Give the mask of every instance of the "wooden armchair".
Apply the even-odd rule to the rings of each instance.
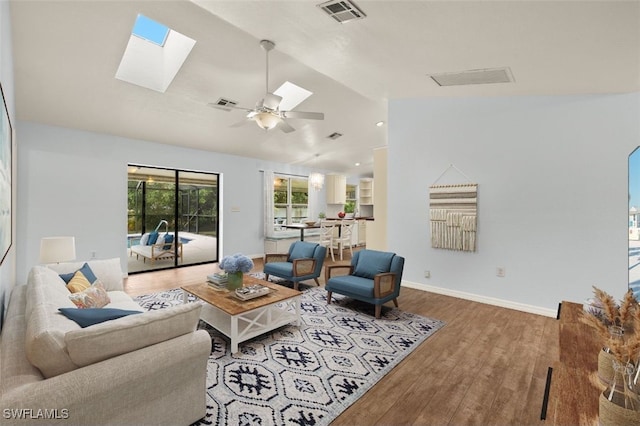
[[[331,304],[331,297],[334,292],[359,300],[375,304],[375,317],[380,318],[382,305],[388,301],[393,300],[395,306],[398,307],[397,297],[400,291],[404,262],[404,258],[393,253],[365,249],[354,253],[350,265],[339,265],[327,266],[325,273],[327,296],[327,303]]]
[[[268,280],[270,275],[276,276],[294,282],[294,289],[299,290],[299,281],[313,279],[319,287],[320,284],[318,278],[322,271],[323,262],[326,255],[326,248],[318,244],[301,241],[296,241],[290,246],[288,254],[265,254],[264,267],[265,279]]]

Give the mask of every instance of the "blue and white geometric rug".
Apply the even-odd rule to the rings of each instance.
[[[441,321],[403,312],[395,308],[383,307],[381,319],[374,319],[373,306],[334,294],[335,300],[328,306],[326,302],[326,292],[323,287],[313,287],[303,291],[301,303],[301,326],[289,325],[240,344],[238,353],[230,355],[230,341],[201,320],[199,327],[207,330],[212,338],[212,351],[208,361],[207,378],[207,416],[195,424],[201,425],[327,425],[360,397],[424,341],[445,324]],[[137,297],[136,301],[148,310],[158,309],[182,303],[182,290],[175,289],[166,292]]]

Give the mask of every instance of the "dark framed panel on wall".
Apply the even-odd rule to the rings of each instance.
[[[0,83],[0,97],[2,95],[0,125],[0,265],[2,264],[12,244],[12,128],[3,89]]]

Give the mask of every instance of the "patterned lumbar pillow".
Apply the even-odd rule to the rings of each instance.
[[[79,308],[83,309],[88,308],[101,308],[111,302],[109,296],[104,288],[103,284],[98,280],[88,288],[80,292],[71,294],[69,297],[74,304]]]
[[[77,271],[73,276],[66,286],[68,290],[72,293],[76,293],[81,292],[91,287],[92,285],[81,271]]]

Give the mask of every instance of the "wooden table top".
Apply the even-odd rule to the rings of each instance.
[[[563,300],[560,313],[559,348],[559,361],[554,367],[552,376],[547,417],[546,423],[550,425],[598,425],[599,397],[605,386],[600,383],[597,376],[598,362],[598,354],[601,349],[602,345],[594,330],[580,321],[583,305]]]
[[[284,228],[291,229],[315,229],[320,228],[320,224],[318,223],[312,224],[314,225],[310,225],[303,223],[294,223],[296,224],[280,225]]]
[[[197,284],[187,285],[179,288],[218,308],[230,315],[238,315],[267,305],[277,303],[295,297],[300,296],[302,292],[281,285],[258,279],[245,273],[243,281],[243,286],[247,286],[258,284],[271,288],[271,292],[266,295],[245,301],[235,297],[235,293],[226,289],[217,289],[211,286],[207,282]]]

